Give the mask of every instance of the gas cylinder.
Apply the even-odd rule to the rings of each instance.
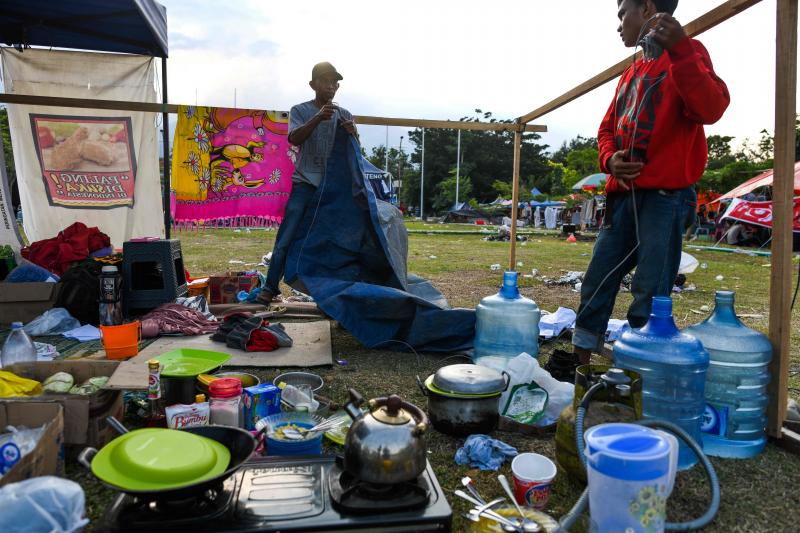
[[[592,365],[581,365],[576,369],[575,392],[572,404],[563,410],[558,420],[555,441],[556,459],[560,467],[576,480],[586,483],[586,470],[578,457],[575,440],[575,418],[578,407],[590,387],[600,382],[602,376],[613,368],[608,365]],[[622,394],[619,388],[600,389],[593,396],[584,421],[584,430],[599,424],[614,422],[634,422],[642,417],[642,384],[640,374],[630,370],[621,370],[631,380],[629,394]]]

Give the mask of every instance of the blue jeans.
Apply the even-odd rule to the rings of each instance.
[[[608,194],[604,223],[593,250],[593,254],[581,288],[581,299],[573,341],[575,347],[601,352],[605,333],[623,277],[635,267],[631,290],[634,299],[627,313],[627,318],[632,328],[642,328],[649,318],[653,296],[669,296],[679,268],[683,234],[695,218],[696,194],[693,187],[677,190],[634,190],[638,221],[640,246],[632,253],[637,241],[634,219],[634,199],[630,192]]]
[[[283,219],[278,230],[266,279],[266,288],[274,295],[280,294],[279,285],[285,270],[286,259],[289,248],[295,237],[295,233],[303,218],[307,208],[317,189],[313,185],[303,182],[294,182],[286,207]]]

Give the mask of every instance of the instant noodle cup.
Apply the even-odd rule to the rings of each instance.
[[[553,461],[542,455],[534,453],[523,453],[516,456],[513,460],[511,466],[514,484],[514,493],[516,501],[520,504],[540,510],[545,508],[550,497],[552,482],[556,475],[557,469]]]

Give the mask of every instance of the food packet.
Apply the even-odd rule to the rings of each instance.
[[[165,408],[168,427],[174,429],[181,429],[191,427],[209,426],[210,416],[209,402],[202,402],[188,405],[182,404],[176,404]]]
[[[502,410],[501,414],[524,424],[532,424],[538,421],[543,415],[548,402],[549,397],[547,391],[540,387],[535,383],[529,384],[522,384],[514,386],[506,403]]]

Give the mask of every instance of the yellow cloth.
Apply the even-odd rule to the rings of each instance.
[[[0,397],[24,397],[37,396],[42,394],[42,387],[40,382],[22,377],[7,371],[0,370]]]

